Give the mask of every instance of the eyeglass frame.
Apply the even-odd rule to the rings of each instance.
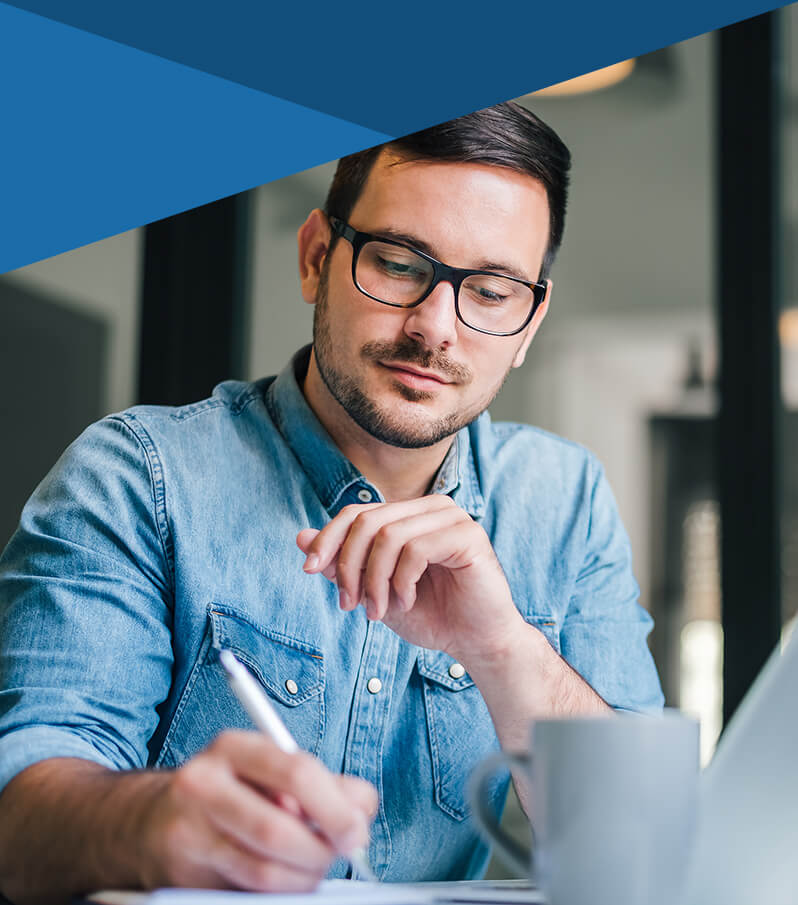
[[[327,214],[333,233],[349,241],[353,249],[351,272],[354,285],[365,296],[388,306],[406,309],[415,308],[425,301],[440,282],[447,282],[453,287],[456,318],[467,327],[482,334],[502,337],[516,335],[524,330],[530,323],[545,298],[548,287],[547,282],[532,282],[487,270],[459,268],[447,265],[428,254],[406,243],[390,238],[357,230],[341,219]],[[379,298],[366,291],[357,281],[356,268],[360,252],[364,245],[371,241],[375,241],[409,250],[431,264],[433,268],[431,283],[418,300],[409,304],[394,303]],[[468,277],[475,275],[493,276],[519,283],[532,290],[533,302],[528,316],[523,324],[517,329],[507,332],[494,332],[474,326],[466,321],[462,316],[459,305],[459,292],[462,282]]]

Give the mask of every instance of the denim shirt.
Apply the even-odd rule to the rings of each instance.
[[[208,400],[178,408],[136,407],[93,424],[70,446],[30,499],[0,564],[0,789],[20,770],[47,757],[82,757],[116,769],[179,766],[225,729],[252,725],[229,689],[215,651],[228,647],[255,673],[301,747],[321,758],[330,770],[364,777],[378,787],[380,802],[368,857],[382,879],[399,881],[474,877],[484,869],[488,854],[470,818],[465,785],[475,763],[499,746],[487,708],[475,684],[446,653],[411,646],[379,622],[368,623],[362,607],[349,614],[339,611],[336,588],[321,575],[306,575],[295,537],[302,528],[322,526],[346,504],[382,500],[380,493],[341,454],[304,400],[298,380],[309,354],[305,348],[277,378],[220,384]],[[457,434],[430,491],[448,494],[487,530],[520,612],[610,705],[643,712],[661,707],[663,697],[646,641],[652,620],[638,604],[628,542],[602,469],[585,449],[528,426],[492,423],[487,412]],[[499,775],[491,790],[497,811],[502,808],[509,777]],[[343,876],[347,866],[337,861],[331,875]]]

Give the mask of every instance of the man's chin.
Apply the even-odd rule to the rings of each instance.
[[[458,431],[464,425],[461,418],[454,414],[435,417],[431,412],[425,410],[421,404],[403,400],[396,400],[388,407],[381,407],[369,413],[370,417],[355,419],[367,433],[386,444],[400,448],[415,449],[430,447],[440,442]]]

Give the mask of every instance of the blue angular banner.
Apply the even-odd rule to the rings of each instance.
[[[270,5],[234,0],[223,3],[150,0],[70,0],[21,0],[0,4],[0,115],[5,135],[0,150],[0,272],[242,190],[396,136],[696,35],[782,5],[752,0],[695,3],[691,0],[641,5],[631,0],[609,0],[602,4],[492,4],[475,12],[469,7],[410,2],[396,9],[378,9],[374,4]]]
[[[388,136],[214,76],[0,4],[0,120],[4,134],[0,147],[0,273],[306,168],[336,156],[386,140]]]

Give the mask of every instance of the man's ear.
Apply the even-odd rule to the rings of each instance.
[[[519,368],[523,363],[530,344],[546,315],[548,309],[553,287],[553,283],[550,279],[546,279],[546,293],[532,320],[525,330],[524,338],[512,362],[512,368]]]
[[[297,232],[299,275],[302,295],[305,301],[310,304],[315,304],[323,265],[330,244],[331,234],[329,222],[324,212],[317,208],[312,211]]]

